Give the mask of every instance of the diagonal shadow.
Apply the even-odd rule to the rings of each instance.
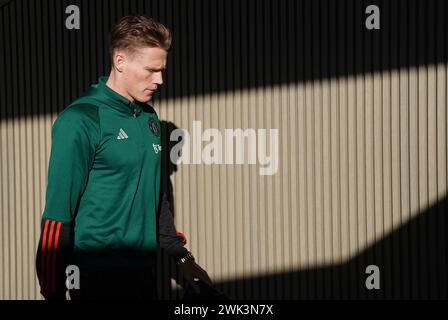
[[[447,261],[448,253],[447,234],[448,220],[446,216],[448,209],[448,196],[395,230],[384,238],[379,240],[347,262],[342,264],[274,274],[238,280],[217,283],[216,287],[235,299],[366,299],[370,300],[391,299],[448,299],[448,265]],[[370,265],[378,265],[380,272],[380,290],[367,290],[365,283],[368,276],[365,268]]]
[[[123,1],[117,0],[45,0],[37,1],[13,0],[0,7],[0,50],[2,58],[0,64],[0,119],[6,119],[59,112],[102,75],[108,74],[110,66],[108,55],[108,33],[119,17],[129,13],[146,14],[166,24],[174,33],[174,42],[170,52],[164,86],[155,98],[155,104],[160,100],[257,88],[358,75],[391,70],[423,66],[447,62],[447,28],[448,4],[443,0],[360,0],[220,0],[216,1],[196,0],[156,0],[152,1],[138,0]],[[80,9],[81,30],[69,30],[65,28],[65,7],[76,4]],[[365,23],[367,16],[365,10],[368,5],[377,5],[380,9],[380,30],[367,30]]]

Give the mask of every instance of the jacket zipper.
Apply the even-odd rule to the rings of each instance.
[[[142,128],[141,128],[139,123],[138,122],[137,120],[136,122],[135,122],[138,128],[138,130],[141,134],[142,137]],[[136,110],[134,107],[133,112],[133,117],[135,121],[136,119]],[[143,146],[143,141],[144,140],[140,141],[142,148]]]

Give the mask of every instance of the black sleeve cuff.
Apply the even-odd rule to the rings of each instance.
[[[177,260],[181,258],[187,254],[188,250],[184,246],[182,242],[183,238],[177,234],[174,225],[174,221],[173,216],[169,208],[169,201],[163,201],[161,207],[159,218],[159,243],[161,248],[165,250],[166,253],[172,257]]]

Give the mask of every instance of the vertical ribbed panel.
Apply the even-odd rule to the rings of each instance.
[[[153,102],[166,131],[181,127],[190,133],[190,158],[193,154],[193,120],[201,121],[202,129],[215,128],[222,134],[224,147],[225,129],[279,129],[278,172],[273,176],[259,174],[260,164],[228,164],[214,165],[196,164],[171,166],[170,179],[174,200],[176,227],[187,235],[188,246],[222,291],[234,298],[301,299],[329,298],[334,299],[448,298],[447,226],[447,122],[447,26],[448,6],[445,0],[417,1],[294,0],[166,1],[47,0],[37,1],[13,0],[0,2],[0,231],[0,299],[40,299],[34,268],[34,257],[40,233],[40,219],[44,207],[51,126],[58,113],[100,76],[109,73],[107,34],[119,17],[129,13],[144,13],[167,24],[175,32],[163,89]],[[159,264],[161,298],[180,298],[182,294],[173,287],[169,276],[177,277],[175,266],[163,255]],[[65,29],[65,7],[72,4],[78,5],[81,12],[81,30]],[[365,290],[366,266],[376,264],[381,269],[381,290]],[[373,3],[381,9],[381,30],[367,30],[365,8]]]

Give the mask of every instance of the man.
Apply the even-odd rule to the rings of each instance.
[[[75,100],[59,115],[52,127],[52,139],[45,207],[42,219],[42,230],[37,253],[36,266],[42,294],[46,299],[65,299],[65,266],[72,264],[78,266],[81,277],[79,290],[70,290],[71,299],[132,298],[156,299],[156,285],[154,275],[158,235],[161,247],[178,261],[180,270],[188,284],[198,291],[195,280],[211,281],[206,272],[196,264],[192,255],[184,246],[185,240],[182,234],[176,232],[166,195],[162,201],[158,227],[156,215],[159,209],[161,153],[160,124],[157,114],[148,103],[159,86],[163,84],[162,71],[166,68],[167,53],[171,44],[171,33],[165,26],[144,16],[126,16],[119,21],[112,32],[110,41],[111,69],[109,77],[100,77],[98,83],[91,86],[90,91]]]

